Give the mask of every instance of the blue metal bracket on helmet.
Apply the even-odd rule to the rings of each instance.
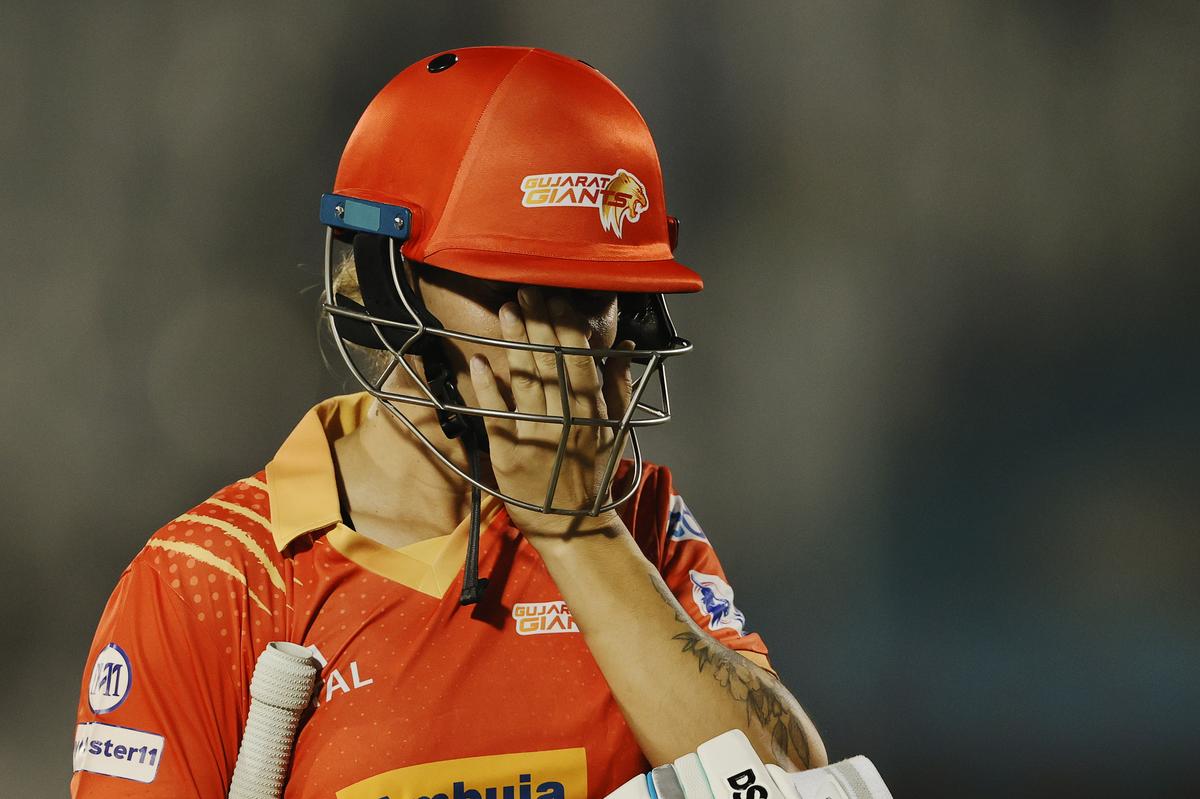
[[[333,227],[379,234],[403,241],[408,238],[412,219],[411,211],[405,207],[373,202],[334,194],[323,194],[321,198],[320,211],[320,219],[322,223]]]

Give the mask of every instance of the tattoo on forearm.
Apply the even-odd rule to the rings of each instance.
[[[713,677],[738,701],[745,704],[748,724],[752,719],[769,732],[775,754],[780,760],[788,760],[806,769],[811,766],[811,752],[808,738],[795,716],[780,699],[775,688],[758,676],[747,660],[702,633],[690,629],[673,636],[673,640],[681,642],[683,651],[692,653],[696,657],[699,673],[711,666]],[[650,579],[657,589],[672,606],[678,607],[676,600],[652,574]],[[677,608],[675,612],[677,620],[684,624],[688,622]]]

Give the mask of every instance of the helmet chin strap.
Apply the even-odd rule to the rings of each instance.
[[[487,434],[482,417],[453,413],[440,408],[436,412],[442,430],[448,439],[460,438],[466,450],[472,479],[481,481],[480,453],[489,451]],[[489,581],[478,576],[478,568],[482,491],[475,485],[471,485],[471,521],[464,566],[462,591],[460,597],[460,605],[476,604],[480,601]],[[438,342],[422,357],[431,394],[442,404],[466,405],[456,385],[444,349],[444,343]]]
[[[489,451],[487,434],[482,417],[454,413],[441,409],[436,409],[441,428],[448,439],[460,438],[467,452],[472,480],[481,481],[480,453]],[[478,574],[482,492],[477,486],[471,484],[471,520],[464,566],[460,605],[476,604],[480,601],[489,582],[487,578],[480,578]],[[444,343],[438,342],[439,346],[431,348],[423,359],[431,393],[443,404],[465,405],[454,380],[444,349]],[[431,368],[434,376],[430,378]]]
[[[463,584],[459,602],[462,606],[479,603],[489,583],[488,578],[481,578],[478,574],[478,567],[481,514],[481,491],[477,486],[471,485],[471,521],[464,566]],[[476,433],[472,427],[468,427],[463,439],[469,455],[472,478],[478,481],[480,477],[480,447],[475,440]]]
[[[428,327],[444,329],[442,323],[425,305],[404,274],[392,275],[390,247],[397,246],[389,237],[359,232],[354,238],[355,263],[365,307],[370,314],[384,318],[400,320],[412,315],[410,308],[416,313],[418,322]],[[430,336],[409,350],[421,357],[430,394],[441,404],[466,406],[457,387],[453,370],[443,342],[436,336]],[[490,451],[483,417],[457,413],[437,407],[436,412],[441,429],[448,439],[461,439],[466,450],[472,479],[479,482],[481,473],[480,454]],[[477,486],[471,485],[471,521],[464,567],[464,574],[460,605],[474,604],[480,601],[488,584],[487,578],[479,578],[478,567],[482,492]],[[403,342],[388,340],[398,348]]]

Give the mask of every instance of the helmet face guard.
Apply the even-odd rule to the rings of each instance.
[[[618,341],[627,337],[637,342],[634,350],[580,348],[509,341],[447,329],[430,313],[406,281],[402,245],[411,224],[407,209],[327,194],[322,198],[321,219],[327,226],[324,253],[324,297],[321,307],[336,346],[355,379],[419,440],[439,461],[476,489],[529,511],[574,516],[594,516],[618,507],[633,495],[641,481],[643,462],[636,429],[668,422],[671,416],[664,361],[693,349],[691,343],[676,335],[662,294],[619,294]],[[491,417],[561,425],[562,430],[541,503],[505,494],[462,469],[445,456],[403,410],[403,404],[435,409],[447,437],[471,437],[486,450],[483,419]],[[466,404],[457,392],[445,348],[453,340],[504,349],[554,354],[562,414],[543,414],[487,409]],[[645,366],[634,382],[628,406],[619,420],[572,416],[566,356],[620,357]],[[553,502],[570,434],[578,425],[611,429],[613,441],[593,505],[586,508],[557,508]],[[333,243],[354,235],[355,263],[364,304],[334,292]],[[348,343],[386,352],[390,357],[378,378],[368,377],[352,355]],[[626,442],[633,448],[633,477],[625,494],[606,503]],[[383,388],[399,367],[420,391],[409,395]],[[647,388],[657,381],[661,401],[656,405],[646,398]],[[422,357],[424,376],[418,373],[407,358],[410,354]]]

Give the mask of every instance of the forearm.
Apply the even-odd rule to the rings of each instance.
[[[657,766],[694,750],[701,743],[734,727],[743,730],[764,760],[797,770],[827,763],[821,738],[795,699],[774,676],[712,639],[684,613],[652,564],[647,561],[623,525],[607,533],[540,541],[536,545],[645,754]]]

